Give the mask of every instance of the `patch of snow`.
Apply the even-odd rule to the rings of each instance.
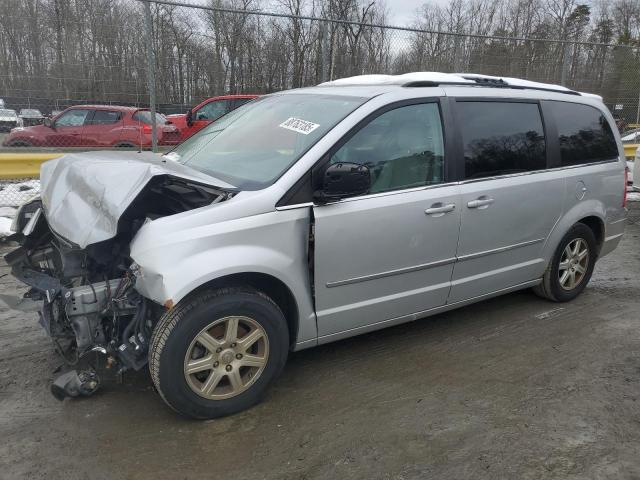
[[[40,193],[40,180],[27,180],[22,182],[8,183],[0,183],[0,207],[18,207],[36,195]]]
[[[11,207],[0,207],[0,217],[13,218],[14,218],[17,211],[17,208]]]
[[[11,225],[17,211],[18,207],[40,193],[40,180],[26,180],[19,182],[0,182],[0,240],[12,234]]]
[[[0,239],[3,239],[13,233],[11,230],[12,219],[4,217],[0,217]]]
[[[636,192],[627,192],[627,201],[632,202],[640,202],[640,191]]]

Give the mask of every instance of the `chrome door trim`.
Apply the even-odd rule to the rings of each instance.
[[[282,211],[300,208],[313,207],[315,203],[311,202],[306,202],[304,203],[289,205],[280,206],[276,207],[277,212],[278,211]]]
[[[408,267],[368,275],[330,282],[326,283],[326,287],[330,288],[368,281],[381,278],[417,271],[451,264],[455,262],[457,258],[449,258],[446,259]]]
[[[509,174],[463,180],[457,183],[463,185],[471,183],[475,183],[484,181],[518,177],[528,175],[541,174],[549,172],[553,172],[600,165],[617,163],[620,162],[620,157],[616,158],[616,159],[597,161],[589,163],[583,164],[564,166],[543,169]]]
[[[529,246],[535,244],[544,242],[546,238],[537,239],[510,245],[493,249],[475,253],[464,255],[457,258],[458,261],[462,261],[469,260],[493,254],[500,253],[515,249],[522,247]]]

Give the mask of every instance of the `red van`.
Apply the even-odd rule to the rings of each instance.
[[[227,113],[258,97],[258,95],[249,94],[245,95],[229,95],[212,97],[205,100],[191,109],[185,114],[180,114],[168,115],[167,118],[178,127],[181,133],[181,141],[189,137],[207,125],[213,122]]]
[[[152,115],[149,110],[132,107],[105,105],[86,105],[70,107],[51,119],[46,119],[44,124],[27,127],[13,128],[2,144],[8,147],[27,147],[31,146],[62,147],[151,148]],[[156,114],[159,145],[174,145],[180,142],[181,135],[179,129],[160,114]]]

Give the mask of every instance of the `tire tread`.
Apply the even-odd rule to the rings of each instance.
[[[155,327],[151,336],[148,361],[150,374],[154,387],[165,403],[178,413],[181,413],[169,400],[162,390],[160,379],[160,361],[163,350],[169,336],[178,323],[195,308],[219,297],[231,295],[240,293],[245,294],[255,295],[268,302],[281,312],[281,310],[275,302],[268,296],[262,292],[253,288],[246,286],[232,287],[213,288],[199,291],[192,294],[178,303],[174,308],[166,312],[160,319]]]

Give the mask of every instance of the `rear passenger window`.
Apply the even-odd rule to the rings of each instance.
[[[438,104],[426,103],[400,107],[386,112],[375,118],[345,143],[331,158],[330,163],[348,162],[367,166],[371,173],[372,184],[369,192],[374,193],[405,189],[443,182],[444,160],[444,147],[441,122]]]
[[[95,110],[93,118],[90,122],[90,124],[95,125],[104,125],[116,123],[120,120],[120,113],[115,111],[111,111]]]
[[[457,102],[457,111],[464,145],[465,179],[471,179],[546,169],[545,141],[542,121],[538,105],[533,103],[507,102]]]
[[[615,138],[608,122],[602,113],[597,109],[588,105],[555,101],[547,101],[547,105],[555,120],[559,138],[561,158],[561,165],[566,166],[584,164],[594,162],[614,159],[618,157],[618,151]]]

